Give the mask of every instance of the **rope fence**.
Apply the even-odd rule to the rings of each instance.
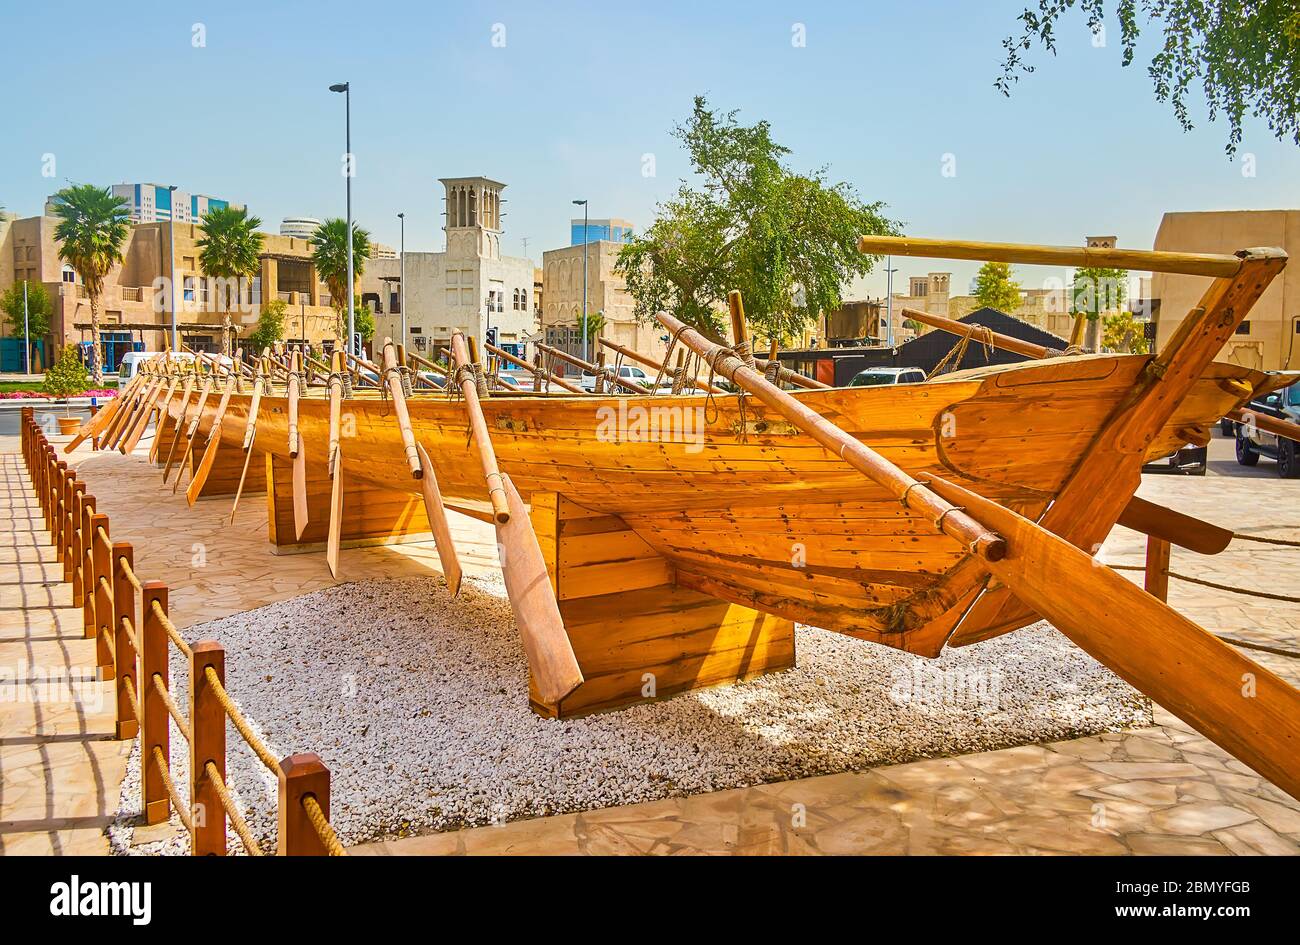
[[[226,688],[224,649],[215,640],[188,644],[168,614],[168,586],[164,581],[142,579],[135,571],[133,545],[113,539],[109,517],[97,511],[96,499],[51,445],[29,408],[22,408],[21,452],[66,581],[72,585],[73,606],[82,609],[85,637],[96,639],[96,661],[102,679],[115,681],[116,738],[139,738],[142,762],[140,775],[143,821],[150,825],[167,821],[174,811],[189,835],[193,855],[226,855],[228,825],[250,856],[266,855],[246,821],[227,779],[226,732],[227,719],[265,767],[276,775],[279,785],[277,855],[347,855],[329,820],[330,771],[315,753],[293,754],[279,761],[255,731]],[[191,758],[187,800],[169,765],[172,725],[187,744]],[[170,690],[170,652],[173,645],[189,664],[190,693],[181,699]],[[125,424],[134,428],[151,409],[142,396],[138,402],[117,404],[119,411],[137,411]]]

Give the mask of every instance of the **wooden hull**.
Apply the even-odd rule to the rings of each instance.
[[[676,584],[757,610],[926,655],[938,654],[989,578],[959,544],[751,397],[694,395],[675,397],[491,397],[482,403],[498,460],[527,502],[534,493],[557,496],[626,524],[630,533],[664,559]],[[1150,357],[1103,355],[1054,359],[960,373],[920,385],[799,391],[798,399],[915,477],[941,476],[1036,521],[1073,476],[1087,447],[1137,382]],[[468,438],[464,407],[443,394],[407,399],[415,434],[432,459],[443,495],[452,507],[486,508],[487,491]],[[343,404],[343,472],[347,480],[418,494],[390,402],[360,396]],[[1235,365],[1211,364],[1144,451],[1152,459],[1183,445],[1186,431],[1205,428],[1246,399],[1230,378],[1255,388],[1264,375]],[[328,451],[328,403],[305,397],[299,404],[299,425],[311,474],[323,474]],[[287,399],[266,396],[258,413],[256,449],[289,457]],[[250,396],[235,394],[222,424],[223,450],[241,448]],[[199,426],[209,430],[217,403],[210,397]],[[178,395],[167,408],[174,418],[187,406]]]

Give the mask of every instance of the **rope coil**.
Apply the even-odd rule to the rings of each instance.
[[[140,581],[134,571],[131,564],[125,556],[119,556],[118,562],[123,575],[137,592],[141,592],[143,589]]]

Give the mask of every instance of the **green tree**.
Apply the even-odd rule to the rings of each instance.
[[[1082,267],[1075,270],[1070,292],[1071,311],[1075,313],[1085,313],[1090,321],[1096,321],[1102,313],[1118,311],[1124,304],[1126,296],[1127,270],[1103,267]]]
[[[1157,101],[1169,103],[1184,131],[1193,128],[1188,106],[1189,89],[1198,84],[1203,90],[1210,122],[1223,114],[1229,123],[1228,156],[1232,156],[1242,139],[1242,122],[1247,115],[1265,120],[1274,137],[1300,143],[1300,7],[1295,0],[1084,0],[1039,0],[1038,9],[1027,8],[1018,16],[1024,27],[1020,36],[1005,39],[1006,58],[995,86],[1007,96],[1022,74],[1034,72],[1034,66],[1023,61],[1022,54],[1038,44],[1055,56],[1055,28],[1066,13],[1077,6],[1095,37],[1104,29],[1108,9],[1113,9],[1120,25],[1124,67],[1132,64],[1139,35],[1144,28],[1158,29],[1163,36],[1148,68]]]
[[[271,347],[284,337],[287,308],[287,303],[281,299],[273,299],[263,305],[260,311],[256,328],[245,337],[246,351],[258,357],[264,349]]]
[[[27,282],[27,331],[33,339],[38,340],[48,335],[53,309],[51,299],[44,285],[39,282]],[[10,330],[16,336],[21,337],[24,332],[24,282],[17,282],[0,296],[0,309],[6,316]]]
[[[999,262],[985,262],[977,273],[974,296],[980,306],[990,307],[1011,315],[1021,304],[1021,285],[1012,279],[1011,264]]]
[[[1125,311],[1103,317],[1103,326],[1102,345],[1109,350],[1139,354],[1146,354],[1149,350],[1143,323],[1137,319],[1131,311]]]
[[[53,235],[59,243],[59,256],[77,272],[85,288],[91,309],[91,333],[94,381],[97,386],[103,384],[103,357],[99,319],[104,280],[114,265],[122,260],[122,249],[130,233],[129,216],[125,200],[112,195],[109,189],[102,189],[90,184],[79,184],[65,188],[56,193],[54,212],[60,220]]]
[[[881,215],[883,203],[864,204],[847,183],[828,184],[824,168],[803,176],[792,172],[782,162],[790,150],[773,141],[767,121],[744,127],[736,121],[736,111],[720,114],[710,109],[704,97],[696,97],[691,118],[673,133],[684,144],[700,185],[683,182],[674,196],[658,206],[656,222],[622,248],[616,266],[636,304],[636,316],[649,321],[658,310],[669,309],[685,322],[719,337],[728,289],[740,289],[755,334],[797,336],[823,312],[835,310],[841,303],[840,287],[851,278],[869,273],[875,260],[858,252],[855,243],[860,235],[896,232],[896,225]]]
[[[85,392],[89,386],[89,375],[81,359],[76,345],[68,344],[63,346],[59,359],[45,374],[42,390],[54,399],[64,399],[69,415],[70,409],[67,399]]]
[[[349,294],[355,293],[356,283],[361,277],[371,253],[370,234],[354,223],[351,238],[354,262],[353,285],[347,285],[347,266],[349,237],[346,219],[332,218],[323,222],[310,239],[314,247],[313,256],[318,274],[329,290],[336,319],[336,337],[346,345],[347,330],[346,323],[347,301]]]
[[[227,207],[210,209],[199,225],[203,235],[197,242],[199,249],[199,263],[204,275],[217,280],[215,299],[219,311],[234,312],[242,300],[243,292],[238,280],[251,281],[260,269],[264,235],[257,230],[263,223],[258,217],[248,215],[246,208]]]
[[[361,337],[363,342],[370,342],[375,333],[376,325],[372,309],[368,303],[363,303],[359,297],[354,297],[354,319],[355,329]]]

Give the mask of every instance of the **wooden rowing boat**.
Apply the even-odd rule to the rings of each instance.
[[[1300,793],[1300,705],[1295,690],[1255,664],[1260,696],[1245,701],[1229,691],[1244,658],[1090,557],[1120,519],[1159,535],[1193,533],[1188,546],[1215,546],[1214,528],[1187,529],[1188,517],[1134,499],[1142,464],[1175,450],[1280,381],[1276,376],[1212,359],[1287,260],[1282,251],[1264,249],[1226,257],[1119,250],[1107,263],[1212,276],[1203,302],[1160,355],[1036,353],[1037,361],[958,372],[914,386],[785,390],[747,349],[716,346],[664,313],[663,326],[743,394],[597,395],[493,389],[474,356],[458,354],[445,391],[404,390],[399,366],[386,351],[382,390],[352,389],[340,408],[350,425],[339,449],[339,383],[314,387],[296,373],[266,394],[223,392],[220,404],[192,384],[161,402],[160,434],[198,423],[190,449],[203,451],[205,475],[225,460],[239,471],[249,448],[263,456],[270,538],[279,546],[320,542],[331,525],[331,568],[338,564],[339,533],[360,539],[426,532],[446,507],[504,526],[526,514],[544,566],[511,575],[531,553],[514,530],[503,531],[503,561],[533,669],[532,702],[541,713],[568,716],[792,666],[794,620],[928,657],[1048,618],[1078,644],[1292,793]],[[861,251],[1085,264],[1091,251],[864,237]],[[540,581],[564,623],[557,642],[551,611],[537,599]],[[352,509],[355,522],[329,521]]]

